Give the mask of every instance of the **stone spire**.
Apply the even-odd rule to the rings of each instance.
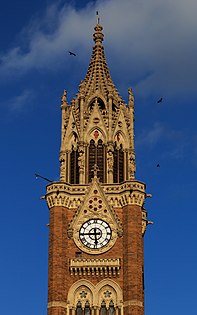
[[[103,28],[99,23],[99,18],[94,29],[95,31],[93,37],[95,44],[93,48],[91,60],[88,69],[85,79],[81,83],[79,89],[79,94],[83,94],[88,100],[92,95],[101,93],[105,98],[107,102],[108,95],[111,94],[116,103],[124,103],[118,92],[112,80],[105,57],[104,48],[102,44],[104,37],[102,32]]]
[[[71,106],[68,106],[66,98],[66,90],[62,98],[62,141],[60,155],[60,163],[61,161],[60,173],[61,180],[72,184],[76,182],[82,184],[91,182],[92,174],[92,169],[95,163],[99,167],[98,177],[101,182],[114,183],[134,179],[135,169],[134,134],[134,98],[132,89],[129,89],[129,101],[127,106],[120,96],[112,80],[106,60],[103,44],[104,36],[102,32],[103,28],[100,24],[98,18],[93,36],[94,44],[88,70],[84,79],[80,83],[78,92],[71,102]],[[73,165],[77,165],[76,174],[72,173]],[[104,150],[101,155],[96,150]],[[70,161],[75,161],[75,164],[70,165]],[[124,167],[119,165],[125,163]],[[91,155],[94,150],[96,151]]]

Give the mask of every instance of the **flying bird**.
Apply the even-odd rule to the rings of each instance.
[[[162,96],[157,102],[157,103],[161,103],[163,100]]]
[[[160,167],[160,164],[157,164],[157,167]]]
[[[69,50],[69,54],[75,56],[76,56],[76,54],[70,51]]]

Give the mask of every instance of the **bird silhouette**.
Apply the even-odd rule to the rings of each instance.
[[[162,96],[157,102],[157,103],[161,103],[163,100]]]
[[[157,167],[160,167],[160,164],[157,164]]]
[[[70,51],[69,50],[69,54],[75,56],[76,56],[76,54]]]

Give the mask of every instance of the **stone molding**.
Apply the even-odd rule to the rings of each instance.
[[[111,259],[71,259],[70,262],[70,271],[71,275],[79,276],[83,276],[88,275],[86,276],[107,277],[115,277],[119,275],[120,269],[120,259],[118,258],[113,258]]]
[[[100,184],[110,205],[114,207],[120,207],[128,205],[135,205],[142,206],[144,202],[146,196],[145,191],[145,184],[134,180],[135,181],[129,181],[122,184]],[[47,192],[45,197],[48,203],[49,209],[55,206],[61,206],[69,208],[77,208],[82,203],[90,185],[72,185],[64,183],[59,182],[55,182],[47,186]]]
[[[124,307],[131,306],[136,306],[143,307],[143,302],[138,300],[128,300],[130,301],[125,301],[124,303]]]
[[[49,308],[54,307],[58,307],[67,308],[67,303],[66,303],[62,301],[51,301],[53,302],[49,302],[47,307]]]

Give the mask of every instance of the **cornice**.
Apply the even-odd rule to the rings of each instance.
[[[109,259],[71,259],[70,262],[70,274],[76,276],[80,276],[85,275],[90,276],[94,276],[99,277],[97,276],[109,277],[113,276],[114,277],[118,276],[120,272],[120,259],[118,258],[113,258]]]
[[[143,206],[144,201],[146,197],[145,188],[145,184],[138,181],[134,180],[132,181],[127,181],[121,184],[100,184],[110,205],[114,207],[122,207],[128,205],[134,205]],[[55,206],[60,206],[70,208],[77,208],[83,202],[90,185],[72,185],[65,183],[59,182],[55,182],[47,186],[47,192],[45,196],[49,209]]]

